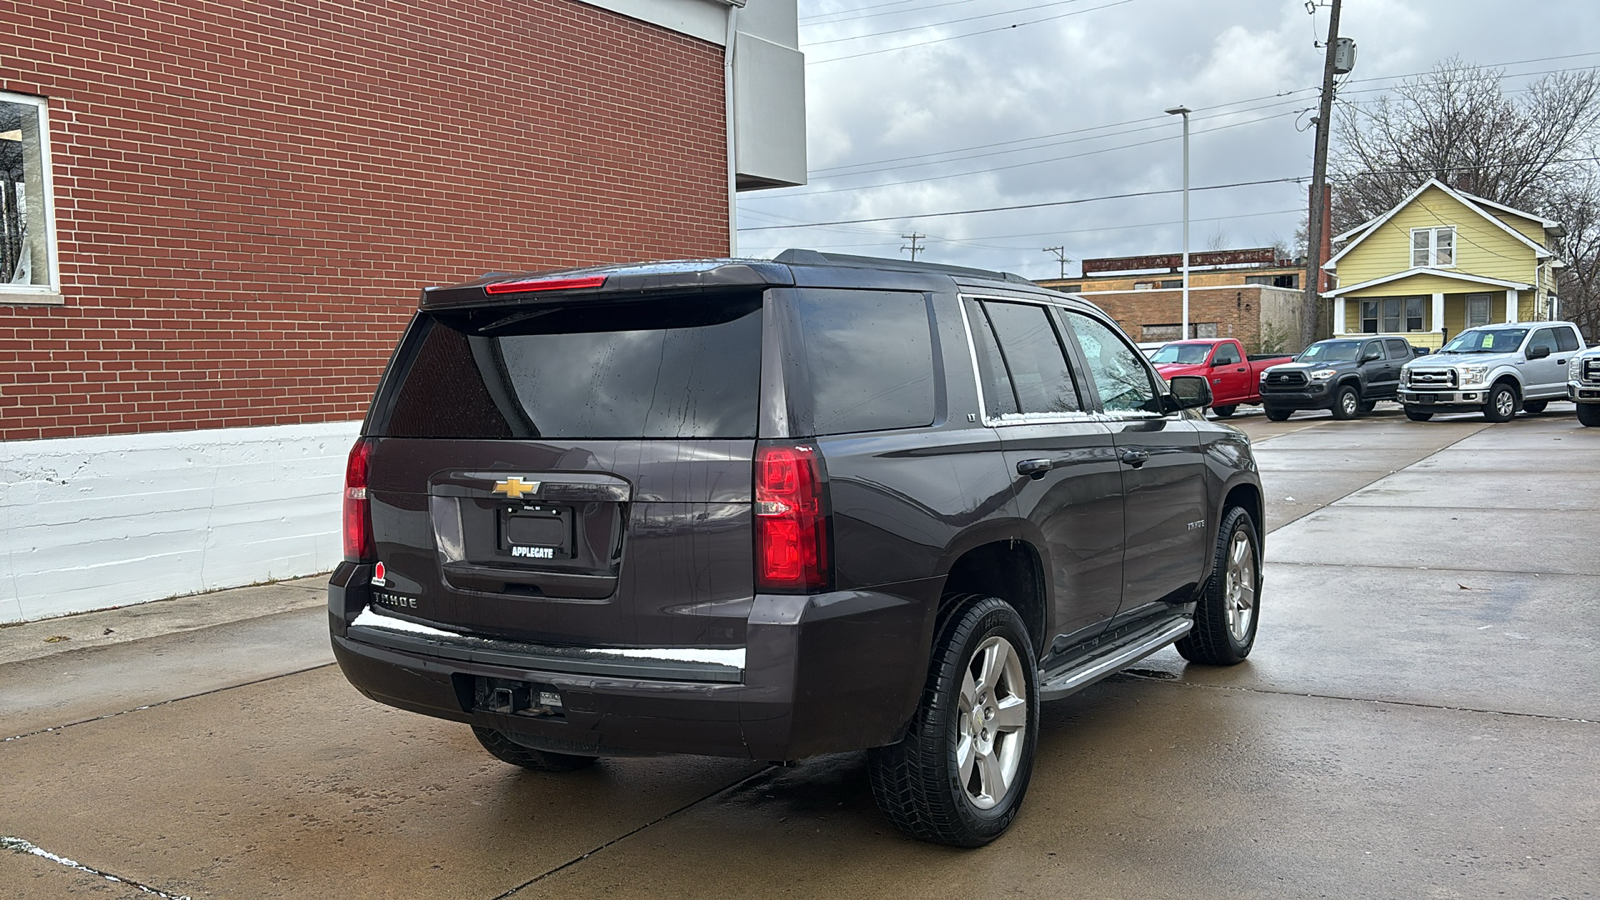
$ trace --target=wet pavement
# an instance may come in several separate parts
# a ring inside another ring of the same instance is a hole
[[[1227,670],[1190,666],[1168,649],[1109,681],[1044,708],[1035,778],[1016,826],[991,847],[961,852],[901,839],[873,810],[861,753],[810,759],[788,769],[691,757],[614,760],[562,777],[527,774],[487,757],[465,728],[369,703],[331,667],[315,580],[2,629],[0,636],[0,837],[0,882],[7,896],[173,897],[970,897],[1600,897],[1600,430],[1579,427],[1568,404],[1497,426],[1466,415],[1413,424],[1390,405],[1351,423],[1306,413],[1279,424],[1245,413],[1232,420],[1254,436],[1269,504],[1261,633],[1250,661]]]

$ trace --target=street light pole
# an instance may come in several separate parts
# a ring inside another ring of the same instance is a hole
[[[1189,192],[1189,117],[1191,110],[1184,106],[1180,105],[1164,111],[1168,114],[1182,116],[1183,126],[1182,141],[1183,195],[1182,256],[1182,328],[1180,340],[1190,338],[1189,313],[1190,272],[1189,243],[1190,219]]]

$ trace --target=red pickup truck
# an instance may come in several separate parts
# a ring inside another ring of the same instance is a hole
[[[1261,402],[1259,387],[1261,372],[1270,366],[1291,362],[1292,356],[1266,355],[1247,355],[1238,339],[1187,339],[1165,344],[1151,356],[1151,361],[1165,379],[1181,374],[1206,377],[1210,383],[1213,399],[1211,408],[1218,417],[1230,417],[1240,404],[1257,404]]]

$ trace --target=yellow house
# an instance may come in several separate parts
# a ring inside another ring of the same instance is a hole
[[[1332,239],[1344,247],[1323,266],[1335,274],[1339,288],[1324,295],[1333,300],[1334,334],[1404,334],[1414,345],[1438,348],[1448,336],[1481,324],[1554,319],[1559,317],[1555,270],[1563,265],[1549,249],[1550,241],[1564,234],[1561,224],[1460,191],[1432,178],[1390,211]]]

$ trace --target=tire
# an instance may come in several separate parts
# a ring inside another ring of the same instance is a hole
[[[1360,412],[1360,394],[1354,386],[1345,385],[1338,389],[1332,411],[1334,418],[1340,420],[1348,420],[1356,418]]]
[[[944,622],[934,647],[923,697],[901,742],[869,751],[869,778],[875,801],[883,815],[901,832],[920,840],[960,847],[977,847],[991,842],[1008,828],[1016,816],[1029,782],[1037,738],[1039,714],[1035,655],[1024,622],[1010,605],[995,597],[963,597]]]
[[[1289,410],[1280,410],[1269,408],[1265,408],[1265,415],[1269,421],[1280,422],[1288,420],[1293,411]]]
[[[473,733],[485,750],[501,761],[533,771],[552,773],[571,772],[591,766],[597,761],[597,757],[564,754],[539,750],[519,744],[500,731],[472,725]]]
[[[1405,410],[1405,415],[1409,420],[1417,422],[1425,422],[1431,420],[1434,414],[1430,412],[1420,411],[1407,407]]]
[[[1219,418],[1228,418],[1235,414],[1237,407],[1236,405],[1225,405],[1223,406],[1216,406],[1212,408],[1213,413]]]
[[[1524,400],[1522,404],[1522,411],[1530,415],[1538,415],[1544,412],[1548,405],[1549,400]]]
[[[1510,421],[1515,415],[1518,407],[1516,391],[1506,382],[1498,382],[1491,388],[1483,410],[1484,419],[1492,423],[1502,423]]]
[[[1589,427],[1600,427],[1600,404],[1588,403],[1578,403],[1576,407],[1578,420],[1583,425]]]
[[[1193,629],[1176,643],[1176,649],[1188,661],[1213,665],[1234,665],[1244,660],[1251,652],[1258,627],[1258,602],[1261,584],[1260,543],[1256,526],[1248,512],[1240,507],[1232,507],[1224,516],[1214,554],[1212,573],[1197,604]]]

